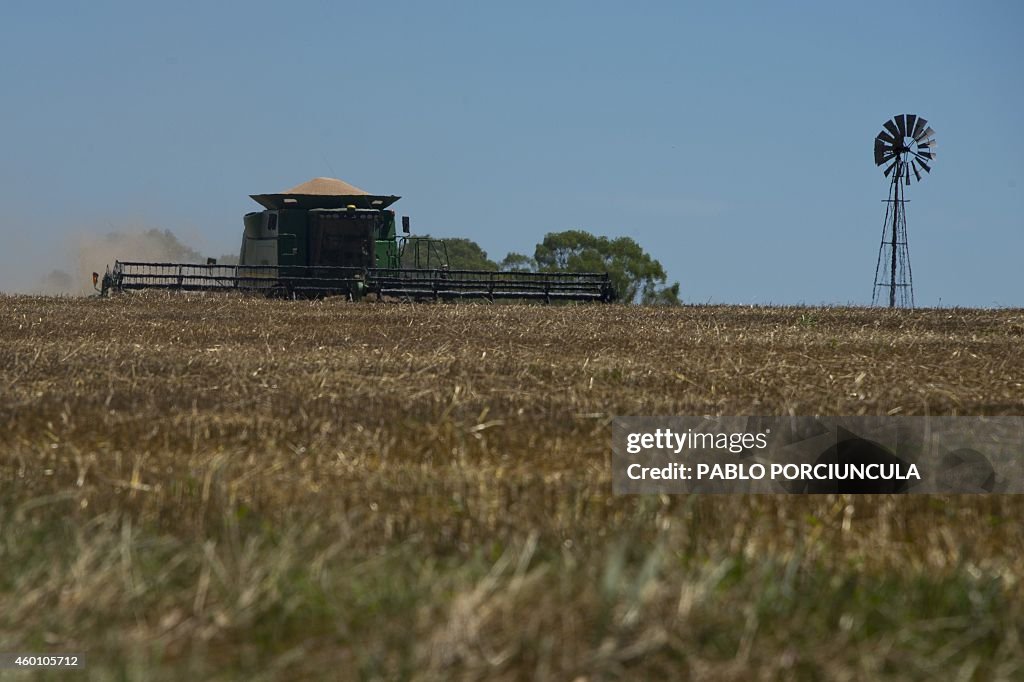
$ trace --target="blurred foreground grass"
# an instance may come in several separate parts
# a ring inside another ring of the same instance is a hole
[[[1024,679],[1024,532],[1020,497],[612,497],[609,418],[617,414],[1024,414],[1024,312],[693,307],[673,310],[606,306],[396,305],[148,295],[101,300],[0,297],[0,651],[79,652],[88,655],[87,679],[707,679]]]

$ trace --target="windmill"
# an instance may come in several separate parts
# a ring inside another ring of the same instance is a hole
[[[901,114],[884,123],[883,129],[874,139],[874,159],[876,166],[884,167],[884,176],[891,179],[886,212],[874,281],[872,305],[877,305],[888,290],[889,307],[914,307],[913,284],[908,245],[905,209],[904,187],[911,183],[911,174],[920,183],[923,171],[929,174],[936,155],[934,132],[925,119],[913,114]]]

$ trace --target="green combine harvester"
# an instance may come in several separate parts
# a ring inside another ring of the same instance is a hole
[[[100,293],[153,289],[188,291],[242,291],[289,298],[311,298],[341,294],[355,301],[370,295],[416,300],[489,299],[519,299],[612,302],[616,296],[608,273],[500,272],[450,269],[443,240],[409,236],[409,219],[402,217],[403,237],[397,237],[395,214],[389,207],[401,197],[370,194],[343,181],[329,178],[317,178],[280,193],[251,195],[265,210],[246,214],[238,265],[217,264],[212,259],[205,264],[117,261],[102,278]]]

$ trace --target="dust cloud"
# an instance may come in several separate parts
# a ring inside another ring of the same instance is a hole
[[[32,293],[52,295],[83,295],[93,293],[92,272],[98,272],[101,277],[107,266],[112,266],[115,260],[130,261],[205,263],[205,257],[197,250],[185,244],[169,230],[149,229],[130,231],[117,231],[99,235],[82,234],[71,240],[67,253],[49,253],[54,259],[47,267],[60,266],[51,270],[32,287]]]

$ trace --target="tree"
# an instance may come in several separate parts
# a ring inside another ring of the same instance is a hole
[[[660,305],[676,305],[680,304],[678,283],[666,285],[667,275],[662,265],[643,250],[636,241],[628,237],[612,239],[602,236],[597,236],[581,230],[570,230],[562,232],[547,234],[542,242],[536,246],[534,260],[539,270],[551,272],[608,272],[620,301]]]
[[[493,261],[489,259],[487,254],[474,240],[463,238],[445,238],[443,241],[447,250],[450,268],[454,270],[479,270],[494,271],[498,269],[498,265]]]
[[[526,272],[537,270],[537,265],[533,258],[516,252],[511,252],[498,264],[500,270],[505,271]]]

